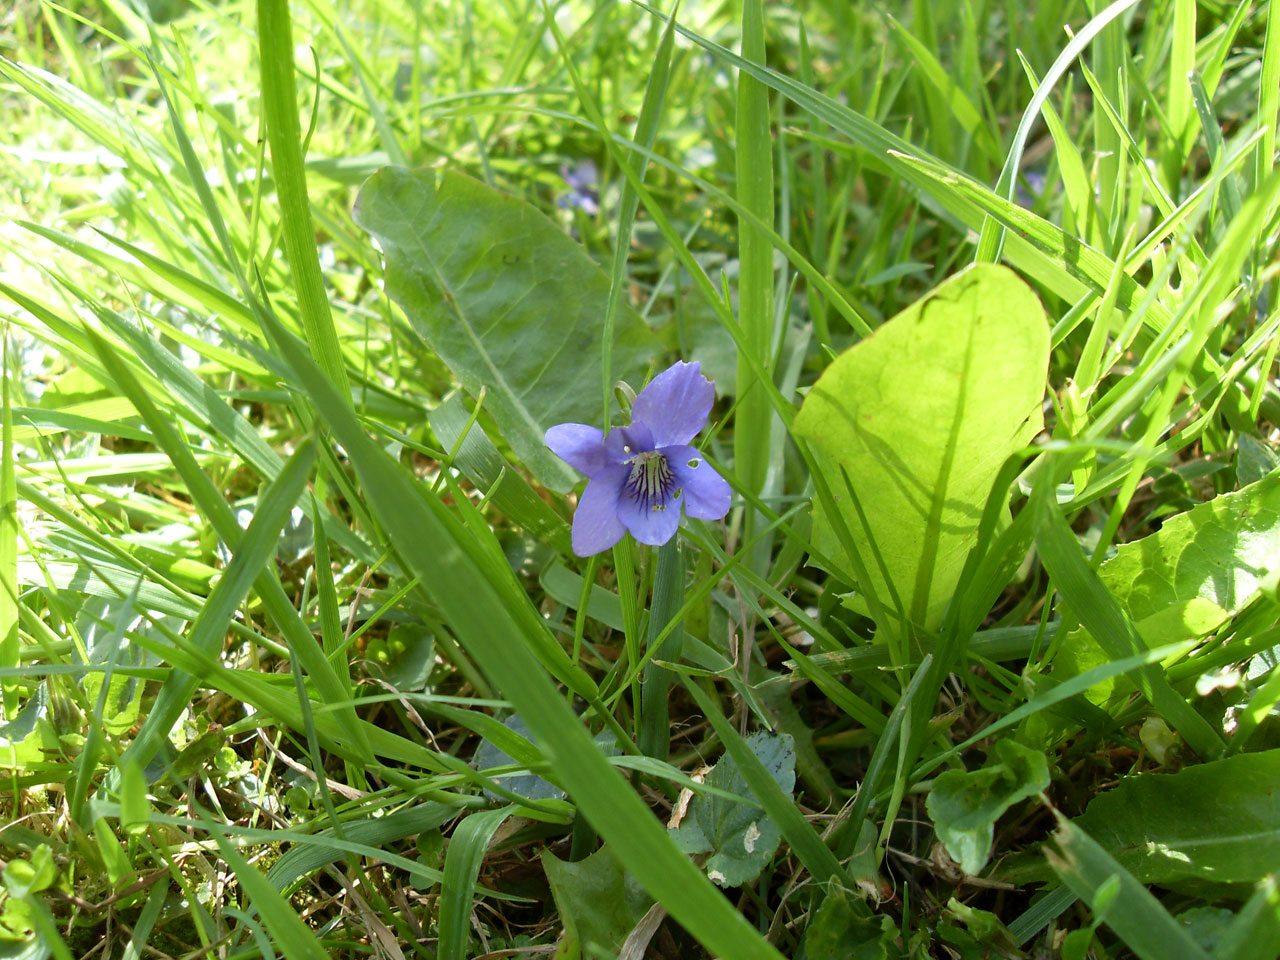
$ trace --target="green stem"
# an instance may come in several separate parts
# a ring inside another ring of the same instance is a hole
[[[678,534],[659,549],[655,573],[647,635],[651,658],[661,652],[665,661],[678,661],[682,652],[684,634],[678,623],[660,643],[660,649],[653,648],[670,621],[679,614],[684,598],[684,569]],[[663,760],[669,756],[670,728],[668,701],[671,673],[659,664],[651,662],[644,670],[641,688],[641,708],[639,734],[639,745],[645,755]]]

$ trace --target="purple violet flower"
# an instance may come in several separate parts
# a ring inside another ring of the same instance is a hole
[[[560,172],[562,177],[572,190],[568,193],[563,195],[558,199],[558,205],[564,209],[580,208],[589,216],[594,216],[600,212],[597,184],[599,180],[599,174],[596,165],[589,159],[584,159],[571,169],[568,165],[561,165]]]
[[[590,478],[572,522],[572,546],[575,554],[584,558],[611,548],[628,530],[640,542],[656,546],[668,542],[678,529],[682,509],[689,517],[711,520],[723,518],[730,508],[731,487],[689,443],[705,425],[715,396],[713,383],[700,373],[700,364],[678,362],[653,379],[634,400],[631,426],[614,428],[606,436],[597,428],[573,422],[554,426],[545,433],[545,442],[554,453]]]

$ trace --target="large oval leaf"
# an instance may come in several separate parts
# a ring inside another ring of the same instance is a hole
[[[1033,292],[1007,268],[977,264],[938,287],[836,359],[813,387],[794,423],[795,432],[811,441],[823,456],[824,469],[854,543],[869,569],[870,582],[858,585],[877,594],[887,607],[892,585],[911,621],[927,628],[935,627],[957,582],[997,472],[1008,455],[1027,444],[1041,428],[1049,344],[1048,319]],[[814,533],[818,543],[831,557],[845,557],[827,519],[819,509]],[[846,493],[845,474],[866,518],[865,528]],[[872,560],[873,546],[882,559],[889,583]]]
[[[1230,883],[1252,883],[1275,871],[1280,858],[1280,749],[1262,753],[1241,755],[1188,768],[1176,774],[1142,774],[1123,779],[1116,788],[1094,799],[1076,822],[1134,876],[1143,882],[1166,884],[1181,880],[1196,879]]]
[[[360,190],[354,220],[377,239],[386,260],[385,286],[417,331],[473,397],[486,388],[485,404],[515,454],[544,486],[564,492],[580,477],[546,449],[542,438],[547,427],[562,422],[602,423],[602,333],[610,281],[592,259],[552,221],[527,203],[460,174],[388,167],[371,177]],[[657,343],[637,314],[623,303],[617,314],[610,375],[640,384]]]

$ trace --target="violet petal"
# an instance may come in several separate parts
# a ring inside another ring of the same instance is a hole
[[[631,459],[638,453],[654,450],[653,434],[643,421],[633,420],[630,426],[613,428],[603,442],[608,455],[612,463],[620,463]]]
[[[634,421],[641,421],[651,429],[656,447],[689,443],[705,425],[715,397],[714,384],[701,374],[699,362],[688,363],[679,361],[657,376],[643,389],[634,402],[632,412]]]
[[[565,423],[548,428],[543,439],[553,453],[590,478],[595,476],[612,463],[607,454],[603,434],[599,429],[581,423]]]
[[[572,525],[572,549],[577,556],[587,557],[608,549],[618,542],[627,530],[619,516],[619,498],[630,469],[624,466],[611,466],[598,473],[588,484],[575,512]]]
[[[691,446],[677,445],[661,449],[672,472],[683,492],[684,512],[689,517],[708,520],[719,520],[728,513],[731,503],[731,487],[706,460],[700,452]]]
[[[618,499],[617,516],[638,542],[655,546],[664,544],[674,536],[679,526],[681,512],[679,497],[674,497],[662,503],[647,507],[640,501],[624,494]]]

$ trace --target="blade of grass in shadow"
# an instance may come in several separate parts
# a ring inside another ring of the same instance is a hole
[[[464,646],[524,720],[578,808],[638,880],[700,941],[721,955],[776,960],[780,956],[747,922],[675,846],[667,833],[627,783],[619,777],[548,678],[530,646],[544,643],[530,631],[547,629],[536,613],[532,621],[520,610],[512,610],[513,593],[492,583],[490,577],[513,577],[510,568],[490,569],[484,554],[450,510],[369,439],[342,399],[292,336],[276,324],[271,329],[278,349],[348,455],[373,513],[378,516],[409,571],[416,575]]]
[[[1220,124],[1214,114],[1211,101],[1198,71],[1192,70],[1187,77],[1192,93],[1192,99],[1201,125],[1211,164],[1219,164],[1225,159],[1226,149]],[[1238,183],[1234,177],[1224,177],[1222,182],[1221,211],[1223,222],[1229,224],[1238,216],[1242,200]]]
[[[683,622],[675,617],[684,600],[685,586],[685,568],[678,535],[659,548],[656,564],[649,615],[646,658],[653,658],[660,652],[665,660],[679,663],[684,644]],[[667,700],[672,676],[663,667],[650,663],[643,672],[637,741],[645,755],[665,761],[670,753],[671,727]],[[667,639],[660,645],[654,642],[660,633]]]
[[[919,689],[932,669],[933,655],[926,655],[915,669],[910,681],[906,684],[901,697],[890,714],[884,730],[878,738],[856,796],[848,821],[859,826],[867,817],[873,800],[876,796],[879,781],[887,764],[891,752],[901,739],[905,722]],[[893,813],[889,812],[884,827],[880,842],[877,846],[876,861],[880,861],[884,855],[888,831],[892,826]],[[899,791],[895,780],[895,794]]]
[[[1016,943],[1023,945],[1080,899],[1070,888],[1064,885],[1051,890],[1025,910],[1020,916],[1007,926]]]

